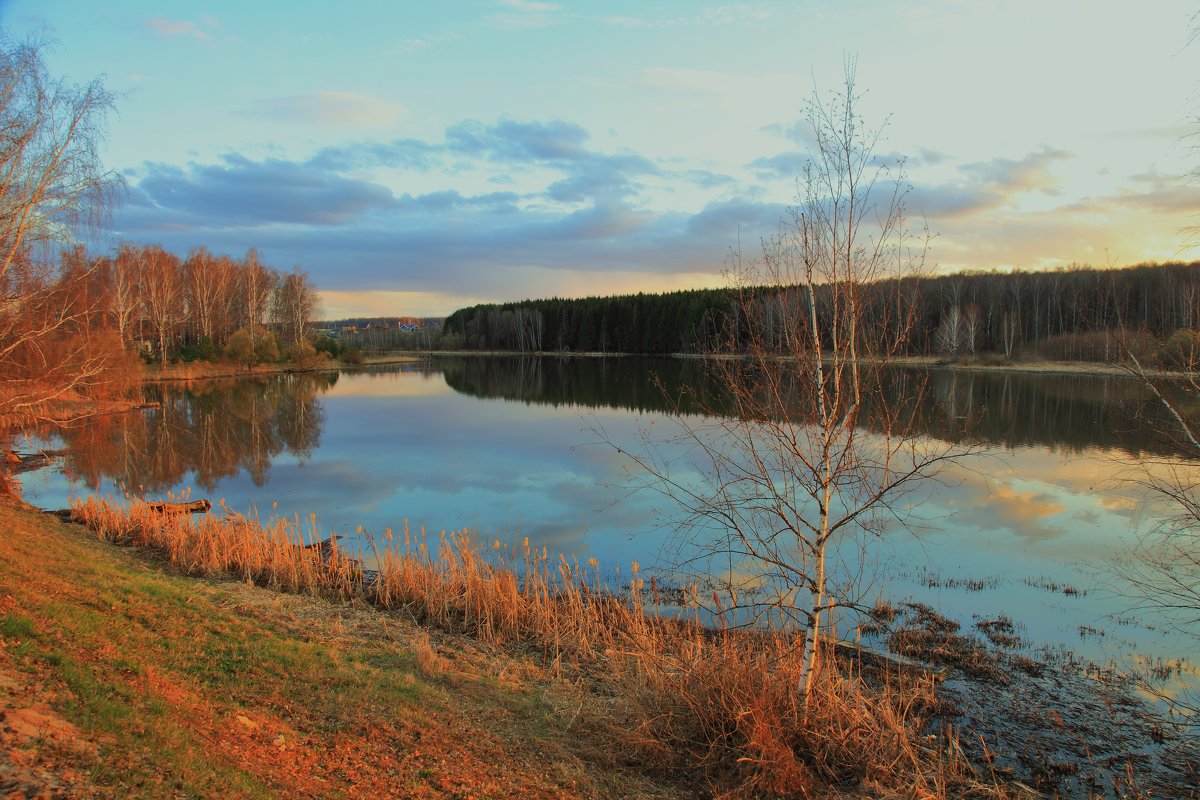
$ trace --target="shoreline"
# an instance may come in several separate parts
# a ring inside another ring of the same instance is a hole
[[[386,356],[367,357],[362,364],[345,364],[332,359],[308,366],[289,363],[256,365],[248,368],[222,362],[192,362],[188,364],[169,365],[164,368],[157,365],[146,365],[140,380],[142,384],[199,381],[222,378],[244,378],[296,373],[341,371],[378,366],[418,363],[426,360],[426,358],[407,353],[397,353]]]
[[[290,364],[257,365],[249,368],[218,362],[195,362],[168,366],[164,369],[156,365],[146,365],[139,382],[143,384],[200,381],[211,379],[254,377],[293,373],[338,371],[429,362],[438,357],[465,358],[489,358],[600,359],[610,358],[623,359],[651,358],[695,360],[744,358],[748,356],[684,353],[654,354],[590,351],[577,352],[539,351],[460,350],[396,350],[383,355],[367,356],[362,364],[346,364],[333,360],[309,366]],[[889,363],[898,367],[963,372],[1004,373],[1046,375],[1076,375],[1122,377],[1138,380],[1141,376],[1131,368],[1117,364],[1077,361],[991,359],[987,357],[965,360],[951,360],[933,356],[913,356],[894,359]],[[1173,380],[1187,378],[1189,373],[1179,370],[1145,369],[1145,378]],[[862,359],[863,363],[876,363],[869,359]]]
[[[975,372],[1006,372],[1022,374],[1065,375],[1087,375],[1138,378],[1136,373],[1121,365],[1079,361],[1029,360],[1019,361],[1009,360],[991,361],[985,358],[973,360],[949,360],[933,356],[912,356],[891,360],[891,364],[898,367],[936,369],[950,371]],[[738,355],[683,353],[655,354],[589,351],[577,352],[542,351],[454,350],[436,351],[395,351],[398,356],[426,359],[442,356],[453,357],[490,357],[568,359],[638,358],[699,360],[748,358]],[[1188,373],[1180,370],[1145,369],[1145,376],[1150,378],[1173,379],[1187,378]],[[869,359],[863,358],[862,363],[876,363]]]
[[[880,616],[880,621],[895,619],[884,652],[898,655],[920,673],[933,672],[937,684],[935,710],[925,731],[940,736],[949,731],[983,776],[989,774],[1015,798],[1038,795],[1105,797],[1104,787],[1115,789],[1126,779],[1130,790],[1164,791],[1168,797],[1189,787],[1187,769],[1200,763],[1196,740],[1165,725],[1145,702],[1134,700],[1124,682],[1091,673],[1085,665],[1023,658],[1010,644],[993,642],[997,622],[985,620],[959,634],[958,626],[917,603],[902,603]],[[487,629],[457,617],[441,618],[405,604],[398,607],[351,595],[326,594],[327,590],[280,587],[261,575],[243,589],[300,603],[360,606],[366,633],[400,613],[423,621],[418,626],[442,637],[441,657],[458,664],[463,649],[490,645],[500,657],[512,651],[544,650],[539,636],[488,635]],[[70,527],[108,550],[131,552],[136,560],[150,562],[188,582],[239,582],[242,568],[234,565],[216,572],[179,560],[173,544],[133,539],[73,516]],[[574,681],[590,675],[577,689],[585,693],[614,691],[594,672],[605,660],[594,647],[611,648],[601,642],[577,651],[564,640],[561,654],[542,652],[542,661],[552,659],[546,681]],[[869,672],[870,655],[841,655]],[[206,526],[224,526],[229,521],[204,515],[196,521]],[[624,598],[602,600],[595,594],[597,604],[629,607]],[[52,523],[54,515],[25,506],[31,512]],[[447,643],[446,636],[467,636],[457,644]],[[457,595],[453,579],[446,588]],[[155,517],[167,525],[170,517]],[[714,640],[710,630],[702,638]]]

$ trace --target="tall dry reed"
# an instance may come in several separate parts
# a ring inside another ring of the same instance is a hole
[[[320,549],[314,519],[272,519],[265,524],[236,514],[198,517],[160,513],[137,501],[122,506],[91,498],[72,505],[72,516],[108,541],[157,549],[188,574],[230,575],[282,590],[342,599],[355,597],[384,609],[404,609],[426,622],[496,643],[530,643],[541,648],[551,666],[579,666],[619,701],[626,739],[648,764],[694,776],[701,767],[712,792],[727,796],[817,796],[831,786],[858,785],[885,797],[1007,797],[1005,790],[980,782],[953,743],[930,746],[922,736],[935,695],[931,680],[897,673],[867,677],[848,662],[827,663],[807,710],[800,701],[801,652],[791,636],[757,632],[711,631],[692,617],[669,619],[645,612],[636,565],[629,583],[619,592],[604,584],[595,559],[584,565],[532,548],[527,539],[518,544],[482,546],[466,531],[441,534],[435,545],[407,530],[370,547],[378,572],[369,572],[332,542]]]

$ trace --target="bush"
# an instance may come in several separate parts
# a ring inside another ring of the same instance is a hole
[[[220,354],[220,350],[209,337],[201,337],[199,340],[180,349],[179,354],[179,358],[184,362],[191,362],[199,360],[204,361],[211,361],[216,359]]]
[[[341,351],[340,358],[341,362],[345,364],[356,365],[362,365],[365,361],[365,357],[361,350],[356,347],[348,347]]]
[[[317,352],[322,352],[326,353],[332,358],[338,358],[342,349],[337,341],[326,335],[321,335],[312,343]]]
[[[227,357],[247,367],[262,363],[271,363],[279,360],[279,350],[275,335],[261,327],[243,328],[231,335],[225,349],[225,353]]]
[[[255,340],[255,353],[256,357],[260,363],[272,363],[280,361],[280,353],[277,339],[274,333],[258,328]]]
[[[1162,366],[1173,369],[1195,370],[1200,362],[1200,331],[1181,328],[1175,331],[1164,344],[1160,355]]]

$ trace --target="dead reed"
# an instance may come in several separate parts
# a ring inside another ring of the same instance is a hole
[[[850,663],[828,660],[822,669],[819,691],[805,710],[798,692],[803,658],[791,636],[758,632],[718,632],[702,627],[694,616],[667,620],[644,612],[637,568],[622,592],[603,585],[595,560],[583,565],[532,547],[527,539],[518,544],[482,546],[466,531],[441,534],[435,545],[407,530],[370,547],[379,571],[369,575],[333,541],[318,549],[315,519],[273,519],[265,523],[228,512],[196,518],[160,513],[135,500],[123,506],[92,498],[72,504],[72,516],[108,541],[158,550],[190,574],[229,575],[281,590],[342,599],[356,598],[384,609],[404,609],[422,621],[498,644],[521,643],[538,647],[555,670],[571,670],[603,685],[604,693],[617,699],[612,713],[622,718],[613,726],[646,764],[692,776],[703,773],[711,791],[720,796],[820,796],[830,787],[859,786],[879,796],[925,798],[1010,796],[1004,789],[980,781],[951,740],[930,744],[924,737],[929,711],[936,703],[932,680],[909,674],[867,674]],[[440,661],[427,640],[418,655],[422,670],[439,671]]]

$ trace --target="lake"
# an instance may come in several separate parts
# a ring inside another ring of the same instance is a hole
[[[647,435],[669,453],[674,426],[664,396],[690,385],[697,399],[682,406],[687,419],[703,419],[701,409],[721,408],[721,391],[695,359],[450,357],[396,367],[145,387],[146,399],[160,405],[137,413],[99,418],[83,427],[32,442],[58,453],[54,466],[21,476],[27,501],[51,509],[90,492],[120,496],[124,491],[156,498],[188,491],[234,510],[315,518],[320,533],[348,536],[351,550],[387,531],[472,529],[483,541],[528,539],[554,553],[597,559],[612,574],[627,574],[632,562],[670,582],[668,565],[677,561],[696,530],[678,530],[679,508],[656,491],[634,491],[639,477],[617,447],[630,451]],[[1154,433],[1162,419],[1144,389],[1122,377],[934,370],[919,373],[929,388],[916,417],[923,436],[976,449],[905,501],[909,526],[892,525],[869,544],[867,598],[918,599],[968,627],[979,617],[1011,616],[1032,653],[1069,652],[1102,665],[1151,660],[1183,672],[1174,682],[1195,685],[1194,640],[1179,637],[1158,613],[1140,609],[1136,591],[1115,577],[1113,569],[1168,512],[1137,486],[1137,456],[1170,451]]]

